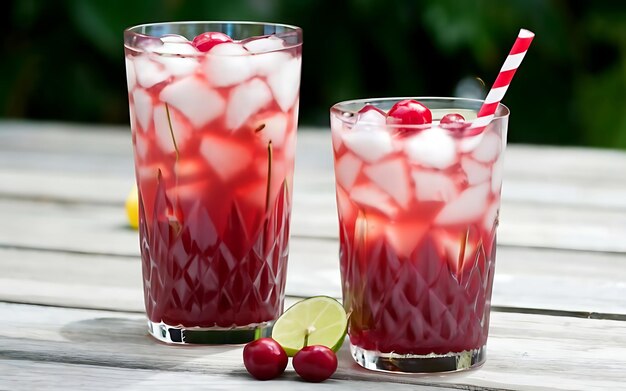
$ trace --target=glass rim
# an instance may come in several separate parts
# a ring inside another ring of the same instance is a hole
[[[438,101],[442,102],[449,101],[459,101],[469,103],[475,103],[481,106],[485,101],[481,99],[454,97],[419,96],[411,96],[407,97],[396,97],[374,98],[363,98],[341,101],[331,106],[330,113],[343,122],[352,125],[356,124],[356,120],[358,111],[342,109],[341,107],[351,104],[360,104],[362,105],[393,101],[399,101],[408,99],[415,100],[420,102],[425,101]],[[510,114],[510,109],[505,105],[499,102],[496,113],[501,112],[503,113],[493,116],[491,122],[502,119],[507,119]],[[386,124],[385,127],[392,128],[399,128],[420,129],[429,128],[433,124]],[[376,125],[376,123],[364,121],[363,124]]]
[[[295,35],[297,38],[297,43],[288,45],[282,48],[274,49],[252,53],[249,55],[283,51],[302,46],[302,28],[292,25],[280,23],[249,21],[174,21],[172,22],[158,22],[144,23],[131,26],[124,29],[124,46],[129,49],[142,52],[148,52],[144,49],[135,45],[130,45],[126,43],[127,38],[141,37],[150,38],[160,38],[152,35],[143,34],[137,31],[143,28],[159,26],[194,25],[205,24],[228,25],[243,25],[266,26],[282,27],[289,31],[273,34],[272,35],[281,38],[283,38]],[[201,52],[196,54],[185,54],[185,56],[203,56],[208,53]],[[244,56],[249,54],[238,54],[236,55],[228,54],[220,56]],[[161,54],[156,51],[155,54]]]

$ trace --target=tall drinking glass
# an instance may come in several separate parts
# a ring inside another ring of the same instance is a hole
[[[493,121],[482,133],[474,134],[466,128],[441,126],[438,121],[447,113],[459,113],[468,121],[476,117],[482,101],[450,98],[415,98],[432,110],[433,123],[426,125],[388,125],[382,116],[357,114],[368,103],[386,112],[401,99],[360,100],[336,104],[330,111],[335,163],[336,191],[340,230],[340,259],[344,304],[349,315],[349,333],[352,356],[362,366],[369,369],[398,372],[437,372],[463,370],[483,364],[489,326],[490,304],[494,272],[503,157],[509,112],[505,106],[500,106]]]
[[[145,303],[150,334],[159,340],[170,343],[243,343],[268,333],[273,322],[283,312],[299,94],[302,35],[300,28],[284,25],[241,22],[181,22],[138,25],[125,30],[124,37],[132,135],[140,211],[139,228]],[[206,32],[225,33],[200,36],[193,42],[194,37]]]

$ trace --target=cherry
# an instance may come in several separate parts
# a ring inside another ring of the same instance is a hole
[[[219,32],[206,32],[196,36],[193,40],[192,44],[200,51],[204,52],[208,52],[210,49],[219,44],[228,42],[232,42],[232,39],[227,35],[223,33]]]
[[[249,373],[258,380],[269,380],[274,378],[283,373],[287,365],[288,361],[287,355],[281,346],[276,341],[271,338],[262,338],[249,343],[244,347],[243,354],[244,365]]]
[[[440,127],[452,131],[458,131],[463,130],[470,125],[461,114],[455,113],[449,113],[444,116],[440,121]]]
[[[432,115],[430,110],[421,103],[414,100],[403,100],[398,102],[391,108],[387,114],[387,124],[419,125],[426,124],[430,124],[432,121]]]
[[[316,345],[307,346],[300,350],[293,358],[292,364],[295,370],[302,379],[309,382],[321,382],[327,379],[336,371],[338,364],[337,358],[334,352],[326,346]]]

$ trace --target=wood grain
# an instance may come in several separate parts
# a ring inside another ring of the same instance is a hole
[[[87,365],[23,360],[6,360],[0,358],[0,380],[4,381],[4,385],[0,384],[0,389],[15,391],[29,391],[36,390],[59,391],[76,390],[109,391],[113,389],[145,391],[166,391],[175,389],[186,390],[241,390],[246,389],[276,391],[311,390],[345,390],[345,388],[363,390],[380,390],[380,385],[373,381],[332,379],[321,384],[307,383],[300,380],[293,370],[274,380],[260,382],[241,372],[227,372],[195,373],[184,370],[184,362],[179,370],[160,370]],[[415,385],[396,383],[387,384],[387,388],[393,390],[415,390]],[[452,390],[456,388],[422,386],[419,390],[432,391]]]
[[[66,200],[90,202],[95,201],[122,202],[133,179],[132,151],[128,127],[88,126],[62,124],[0,121],[0,194],[48,197]],[[513,145],[508,148],[506,157],[503,196],[505,200],[546,204],[579,205],[588,207],[626,209],[626,175],[623,169],[626,165],[626,152],[607,150]],[[303,128],[299,132],[296,179],[306,176],[306,181],[298,182],[296,189],[313,178],[312,184],[321,184],[323,188],[332,190],[333,176],[331,143],[328,129]],[[45,179],[51,180],[49,173],[59,176],[57,186],[49,186]],[[105,183],[97,182],[101,178]]]
[[[581,252],[501,247],[498,252],[492,304],[499,307],[578,312],[626,316],[626,258],[617,254],[593,254]],[[143,312],[141,265],[138,257],[124,257],[0,248],[0,300],[61,306]],[[305,297],[323,294],[339,298],[341,294],[336,242],[316,239],[293,238],[291,244],[286,291],[288,295]]]
[[[124,206],[53,203],[21,199],[0,199],[0,214],[11,224],[0,224],[0,245],[13,245],[34,248],[131,255],[138,255],[137,232],[127,228]],[[549,206],[504,204],[501,209],[501,222],[498,234],[499,244],[513,246],[616,252],[626,253],[626,211],[598,210],[553,205]],[[292,217],[292,236],[337,239],[338,227],[334,198],[296,192]]]
[[[129,128],[11,121],[0,121],[0,210],[5,222],[0,227],[0,354],[0,390],[63,389],[83,388],[160,389],[182,388],[207,389],[271,388],[406,389],[421,385],[422,389],[521,390],[590,390],[625,389],[626,347],[626,283],[626,153],[620,151],[515,145],[507,148],[497,267],[492,304],[498,308],[492,315],[488,362],[483,369],[458,375],[416,377],[383,375],[360,369],[351,359],[345,345],[340,352],[340,369],[331,382],[313,386],[297,381],[292,371],[278,381],[267,383],[251,381],[241,365],[241,346],[169,347],[153,342],[145,333],[137,233],[127,228],[123,202],[134,180]],[[337,230],[330,137],[328,130],[303,129],[299,132],[290,261],[287,290],[289,304],[298,296],[322,294],[341,296],[337,260]],[[585,315],[620,320],[585,319]]]
[[[479,390],[487,389],[526,390],[558,389],[563,390],[595,390],[620,389],[626,380],[623,369],[626,365],[626,330],[622,322],[549,316],[493,313],[487,363],[482,369],[458,375],[416,377],[412,376],[382,375],[360,369],[352,360],[345,344],[339,354],[339,369],[332,379],[346,387],[351,387],[354,382],[371,382],[379,387],[390,387],[396,384],[411,384]],[[87,365],[96,367],[133,369],[140,380],[144,371],[177,372],[223,376],[223,382],[246,382],[246,376],[241,359],[241,346],[193,347],[171,347],[156,343],[146,335],[143,315],[21,305],[0,303],[0,318],[5,319],[4,326],[0,331],[0,357],[12,361],[40,361],[62,365],[71,372],[73,365]],[[283,381],[296,385],[293,375],[290,368],[289,373]],[[8,376],[0,375],[6,383]]]
[[[122,204],[133,182],[131,150],[128,133],[121,127],[88,127],[73,125],[0,122],[0,213],[16,224],[0,227],[0,244],[11,245],[116,253],[128,255],[137,253],[136,242],[131,232],[124,231],[125,220]],[[621,152],[566,148],[512,146],[507,153],[499,238],[503,245],[601,251],[626,252],[626,190],[625,173],[617,167],[626,167],[626,154]],[[337,224],[329,131],[302,130],[300,134],[294,195],[293,234],[301,236],[337,238]],[[95,239],[105,235],[116,243],[114,250],[108,242]],[[70,238],[61,234],[68,229],[78,236]],[[57,223],[44,225],[42,218]]]

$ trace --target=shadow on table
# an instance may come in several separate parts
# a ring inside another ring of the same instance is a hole
[[[185,363],[205,357],[238,350],[238,346],[219,345],[215,346],[167,345],[156,340],[148,335],[145,318],[138,316],[136,318],[108,317],[89,319],[68,323],[61,330],[61,335],[68,340],[76,343],[75,348],[93,353],[93,359],[102,365],[111,366],[122,366],[126,368],[169,370],[189,370]]]

